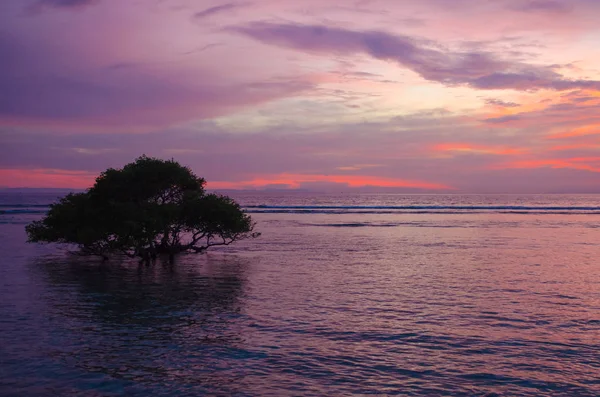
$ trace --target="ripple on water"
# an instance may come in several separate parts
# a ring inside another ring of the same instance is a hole
[[[542,221],[518,215],[470,215],[445,228],[451,218],[389,219],[367,214],[365,219],[307,219],[300,214],[261,214],[263,238],[255,244],[241,244],[230,251],[183,257],[175,266],[138,267],[135,263],[115,262],[106,265],[65,256],[47,247],[25,246],[21,225],[3,225],[0,249],[8,254],[0,270],[0,331],[4,342],[0,345],[0,395],[163,396],[228,395],[253,396],[382,394],[416,396],[600,396],[598,372],[600,365],[600,299],[597,261],[599,229],[586,227],[588,220],[572,215],[559,221],[565,232],[550,226],[559,220]],[[387,224],[419,221],[419,227],[336,227],[310,226],[336,223]]]

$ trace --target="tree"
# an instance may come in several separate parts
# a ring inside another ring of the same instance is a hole
[[[253,232],[255,225],[250,216],[244,213],[238,203],[226,196],[205,193],[205,180],[196,176],[190,169],[172,160],[167,161],[143,156],[119,169],[107,169],[97,178],[94,185],[84,193],[70,193],[51,206],[47,217],[26,226],[29,242],[39,242],[73,244],[78,245],[80,255],[99,255],[106,259],[112,254],[124,254],[130,257],[138,257],[145,261],[156,258],[159,254],[166,254],[172,260],[175,255],[182,252],[203,252],[211,246],[228,245],[239,240],[257,237],[261,234]]]

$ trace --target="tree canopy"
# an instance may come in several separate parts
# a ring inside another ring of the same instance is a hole
[[[122,254],[147,260],[166,253],[171,258],[181,252],[202,252],[212,246],[227,245],[239,240],[258,237],[259,233],[254,232],[254,224],[250,216],[243,212],[239,204],[229,197],[205,192],[205,180],[196,176],[190,169],[172,160],[164,160],[143,156],[119,169],[109,169],[100,174],[92,188],[82,193],[70,193],[51,206],[47,216],[26,226],[29,242],[76,244],[83,255],[98,255],[106,258],[112,254]]]

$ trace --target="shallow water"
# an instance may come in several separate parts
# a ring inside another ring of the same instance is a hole
[[[480,196],[474,197],[362,196],[339,198],[257,195],[239,197],[248,206],[299,206],[370,207],[365,214],[362,208],[338,208],[331,214],[305,207],[301,213],[284,211],[253,213],[263,237],[200,256],[182,256],[175,266],[138,267],[136,263],[116,261],[103,266],[99,262],[69,256],[53,247],[26,245],[23,225],[40,214],[5,214],[0,229],[0,338],[0,395],[165,396],[225,395],[254,396],[379,394],[400,395],[471,396],[600,396],[600,254],[600,215],[568,208],[600,206],[599,196],[522,197]],[[452,209],[445,213],[370,208],[415,205],[411,202],[440,206],[543,207],[509,214],[503,209]]]

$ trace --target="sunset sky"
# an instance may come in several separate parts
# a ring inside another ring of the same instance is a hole
[[[600,192],[600,0],[255,0],[243,1],[170,0],[0,0],[0,187],[88,187],[102,169],[121,166],[142,154],[177,160],[208,180],[209,189],[255,189],[276,188],[330,190],[374,189],[404,192]]]

